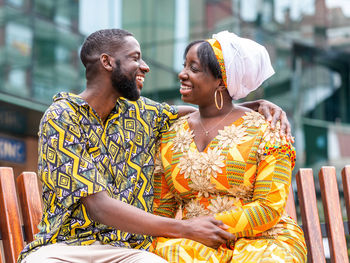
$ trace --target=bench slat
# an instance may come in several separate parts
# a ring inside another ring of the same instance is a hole
[[[34,240],[34,236],[38,231],[37,227],[40,221],[42,214],[42,207],[39,188],[38,187],[38,182],[36,173],[32,172],[23,172],[17,179],[18,192],[22,210],[24,227],[25,236],[28,243]]]
[[[18,256],[22,250],[24,245],[18,204],[16,192],[15,182],[14,180],[13,169],[9,167],[0,167],[0,225],[1,231],[4,250],[4,254],[6,263],[12,263],[16,262]]]
[[[296,176],[297,188],[303,227],[305,237],[308,251],[308,262],[326,263],[325,257],[320,224],[318,212],[316,199],[314,179],[312,169],[300,169]]]
[[[347,253],[345,234],[342,218],[342,214],[340,206],[339,193],[337,184],[336,171],[334,167],[322,167],[319,174],[319,179],[322,199],[324,210],[326,225],[328,239],[329,243],[331,258],[331,262],[338,263],[348,263],[349,261]]]
[[[290,217],[292,217],[297,223],[297,215],[295,205],[294,194],[293,189],[291,184],[288,197],[286,205],[285,210]]]
[[[348,228],[350,232],[350,165],[347,166],[344,166],[346,167],[342,169],[342,179],[344,195],[344,199],[346,208],[348,223]]]

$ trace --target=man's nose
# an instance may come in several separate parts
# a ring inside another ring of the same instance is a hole
[[[143,72],[147,72],[146,73],[150,71],[150,69],[148,65],[147,65],[145,61],[141,60],[140,67],[140,68]]]

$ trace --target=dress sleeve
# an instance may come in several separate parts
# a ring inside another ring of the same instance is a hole
[[[167,182],[164,171],[162,162],[161,149],[160,149],[157,155],[155,163],[154,178],[154,209],[153,213],[158,215],[171,218],[175,218],[176,213],[178,206],[176,199]]]
[[[39,134],[39,174],[44,184],[53,191],[57,198],[64,208],[68,209],[74,204],[78,202],[80,198],[89,195],[108,189],[108,172],[102,173],[92,161],[91,155],[99,153],[97,147],[88,149],[88,142],[82,134],[78,122],[73,121],[72,117],[68,112],[64,112],[57,117],[45,117],[41,124]]]
[[[215,215],[216,219],[221,220],[230,227],[229,231],[233,233],[238,237],[249,237],[262,235],[262,232],[269,230],[278,223],[283,214],[290,187],[291,179],[291,172],[294,166],[295,152],[291,144],[281,139],[271,139],[271,134],[268,132],[264,134],[260,147],[260,161],[257,168],[257,173],[254,188],[252,201],[247,203],[241,207],[220,213]]]

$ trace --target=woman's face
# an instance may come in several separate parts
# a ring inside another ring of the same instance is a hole
[[[185,102],[197,105],[208,105],[208,103],[214,103],[214,97],[215,89],[220,85],[220,79],[216,79],[209,70],[205,71],[205,69],[201,64],[199,59],[197,55],[197,50],[201,42],[192,46],[187,53],[185,61],[183,70],[178,74],[180,81],[181,85],[180,92],[182,95],[182,100]]]

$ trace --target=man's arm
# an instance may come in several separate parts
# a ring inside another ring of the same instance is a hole
[[[266,100],[261,99],[261,100],[252,101],[240,103],[241,106],[249,108],[260,113],[266,117],[267,121],[271,122],[271,127],[274,128],[279,119],[281,123],[281,129],[280,136],[285,137],[287,141],[294,142],[294,139],[291,134],[291,127],[285,112],[277,105]],[[180,117],[198,110],[194,107],[190,106],[178,106],[178,113],[179,117]]]
[[[260,113],[265,116],[266,120],[270,122],[271,122],[271,127],[274,128],[278,120],[279,121],[280,120],[281,125],[281,129],[280,133],[281,137],[285,137],[287,141],[294,142],[294,139],[291,134],[291,127],[285,112],[278,106],[266,100],[259,100],[240,103],[239,105],[249,108]]]
[[[194,107],[185,105],[179,105],[181,106],[177,106],[178,110],[178,117],[181,117],[193,112],[197,111],[198,109]]]
[[[188,220],[178,220],[154,215],[118,200],[109,197],[105,190],[101,192],[87,196],[81,199],[91,219],[102,224],[127,232],[155,236],[161,236],[173,238],[185,238],[194,240],[202,243],[207,246],[216,248],[227,241],[234,239],[233,235],[224,230],[227,226],[220,221],[216,220],[212,216],[204,217],[200,217]]]

